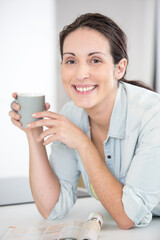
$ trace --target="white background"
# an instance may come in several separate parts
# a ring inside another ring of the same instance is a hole
[[[157,15],[156,28],[156,89],[159,94],[160,92],[160,0],[157,0],[157,6],[156,4],[157,8],[156,11]]]
[[[24,133],[11,124],[8,114],[10,107],[10,103],[12,100],[11,92],[38,92],[46,94],[46,101],[52,103],[52,109],[56,109],[56,102],[55,55],[55,34],[56,30],[55,17],[55,2],[51,0],[0,0],[0,80],[1,84],[0,91],[0,110],[1,114],[0,121],[0,178],[14,176],[28,176],[28,150],[27,141]]]

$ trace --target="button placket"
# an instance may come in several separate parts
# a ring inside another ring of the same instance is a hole
[[[112,156],[110,144],[109,140],[108,142],[104,143],[104,148],[105,158],[106,164],[110,171],[111,170],[112,172],[113,167]]]

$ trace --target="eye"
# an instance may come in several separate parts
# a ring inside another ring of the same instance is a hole
[[[75,62],[75,60],[68,60],[64,62],[67,64],[74,64]]]
[[[101,60],[97,58],[95,58],[91,60],[91,63],[98,64],[96,63],[101,63]]]

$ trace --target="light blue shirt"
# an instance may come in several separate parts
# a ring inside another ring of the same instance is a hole
[[[120,82],[119,85],[115,102],[111,117],[109,130],[107,138],[103,143],[105,156],[106,165],[118,181],[123,184],[123,193],[122,200],[126,214],[134,222],[136,226],[144,226],[150,223],[153,214],[160,215],[160,95],[148,90],[125,83]],[[77,151],[69,148],[61,142],[56,142],[51,144],[51,152],[50,163],[60,182],[61,186],[61,192],[58,201],[50,214],[49,219],[62,218],[72,207],[76,200],[77,185],[81,172],[86,189],[89,194],[93,196],[90,186],[89,180],[79,155]],[[78,107],[71,101],[63,107],[61,114],[63,114],[81,129],[90,139],[90,128],[88,116],[84,109]]]

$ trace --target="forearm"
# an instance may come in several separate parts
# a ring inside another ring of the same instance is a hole
[[[92,185],[99,199],[105,208],[111,215],[117,223],[120,228],[124,228],[127,229],[133,226],[134,224],[128,217],[125,212],[124,209],[122,201],[122,192],[123,186],[112,174],[107,167],[104,161],[102,161],[98,152],[91,140],[86,137],[78,150],[78,151],[80,155],[84,166],[88,175]]]
[[[42,131],[41,127],[36,129],[32,129],[27,135],[29,146],[30,166],[29,171],[30,179],[30,183],[33,196],[38,209],[39,209],[40,213],[45,217],[47,217],[57,201],[60,193],[60,185],[58,180],[56,176],[50,166],[47,155],[45,145],[44,147],[42,142],[40,142],[40,143],[36,141]]]

